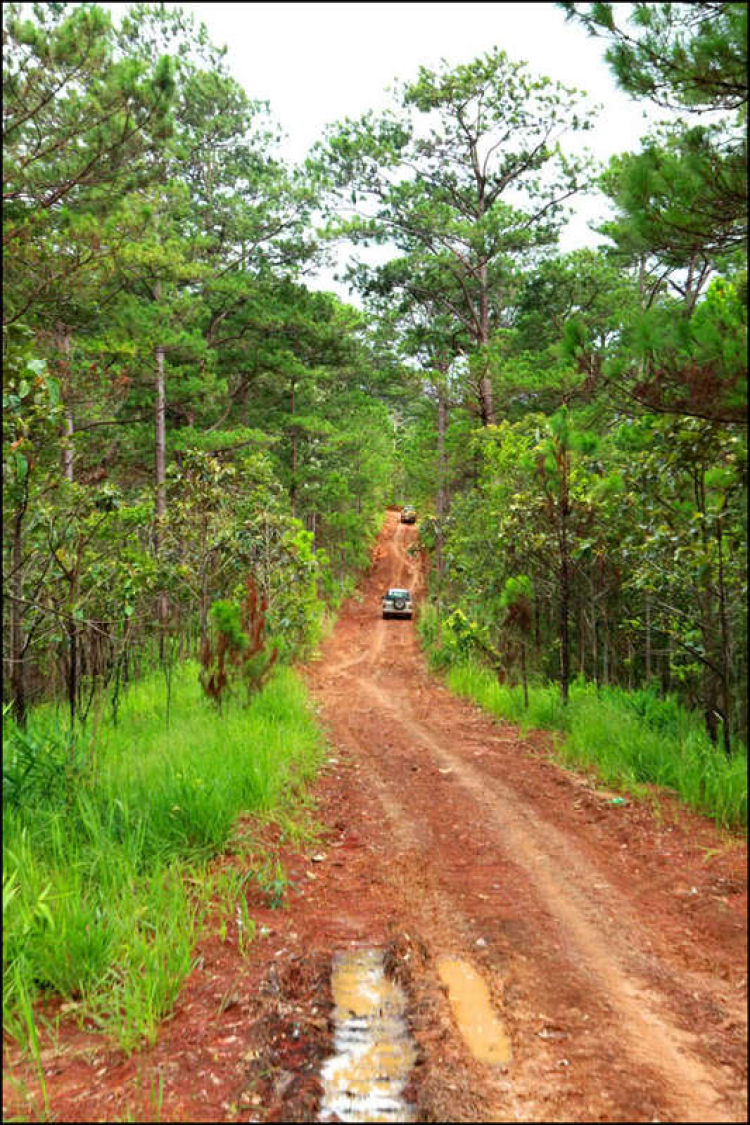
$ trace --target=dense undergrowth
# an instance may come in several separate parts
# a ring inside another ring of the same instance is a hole
[[[558,756],[567,763],[592,769],[603,782],[636,792],[645,783],[670,789],[687,805],[712,818],[720,826],[736,830],[747,828],[747,750],[737,743],[729,756],[710,741],[701,717],[685,709],[674,697],[662,697],[652,688],[629,691],[613,686],[598,687],[579,678],[571,684],[569,704],[563,707],[558,684],[532,682],[528,687],[528,707],[524,706],[523,687],[500,682],[495,672],[474,656],[437,641],[435,608],[428,604],[420,614],[419,629],[432,666],[443,671],[450,689],[472,700],[492,714],[518,723],[522,729],[545,729],[563,734],[554,743]]]
[[[30,1004],[43,994],[61,996],[79,1016],[91,1018],[129,1051],[154,1040],[161,1020],[168,1014],[193,963],[193,950],[210,901],[218,901],[241,919],[241,936],[252,941],[255,927],[247,912],[242,888],[247,879],[255,879],[274,905],[282,905],[286,878],[277,860],[267,854],[242,874],[212,873],[209,860],[220,852],[249,850],[261,855],[251,838],[237,832],[242,814],[279,821],[287,834],[311,830],[304,792],[322,753],[323,739],[313,719],[301,680],[288,668],[279,669],[248,707],[229,699],[220,716],[202,694],[195,664],[189,661],[175,670],[167,726],[164,679],[155,672],[131,686],[121,703],[117,725],[93,720],[70,738],[50,707],[36,709],[23,733],[6,716],[3,764],[3,948],[4,1028],[20,1041],[36,1042]]]

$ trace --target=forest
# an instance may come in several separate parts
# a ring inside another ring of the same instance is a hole
[[[686,731],[699,761],[695,803],[701,808],[712,776],[732,778],[731,809],[708,813],[736,827],[747,822],[747,539],[746,4],[634,4],[632,27],[618,25],[611,4],[562,3],[567,17],[598,37],[622,89],[670,113],[669,120],[603,167],[567,148],[596,115],[584,94],[535,73],[497,47],[459,67],[422,68],[394,87],[390,109],[332,123],[299,166],[281,160],[272,108],[243,91],[204,28],[175,5],[134,4],[117,16],[94,3],[4,4],[3,601],[4,835],[8,842],[4,880],[6,1010],[25,1028],[24,999],[42,987],[83,996],[109,957],[85,929],[114,891],[93,891],[89,915],[68,922],[87,949],[89,977],[69,976],[27,939],[60,919],[64,813],[77,804],[79,847],[106,823],[120,842],[140,832],[139,878],[164,861],[162,834],[134,828],[136,801],[112,811],[128,753],[125,732],[147,712],[179,742],[192,716],[217,754],[239,712],[269,699],[270,724],[297,704],[290,669],[309,657],[364,571],[387,507],[413,502],[430,586],[416,625],[436,671],[482,679],[506,693],[508,715],[564,729],[577,700],[610,716],[603,741],[613,741],[619,706],[658,733],[651,755],[676,728]],[[579,198],[596,189],[610,202],[599,245],[561,253],[558,238]],[[173,836],[192,858],[220,845],[250,789],[228,772],[237,805],[201,836],[195,824]],[[351,250],[345,272],[357,305],[307,283],[341,244]],[[127,1025],[133,1042],[168,1005],[188,962],[179,962],[167,995]],[[49,870],[34,855],[34,837],[48,831]],[[176,940],[172,931],[146,955],[158,961]],[[262,877],[270,893],[284,878],[270,867]],[[143,771],[141,800],[157,800]],[[299,738],[314,759],[315,735]],[[171,906],[173,926],[191,923]],[[388,248],[375,265],[368,247]]]

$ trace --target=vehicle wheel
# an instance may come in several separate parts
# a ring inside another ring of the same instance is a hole
[[[405,607],[405,601],[402,599],[394,599],[393,604],[395,609],[402,611]]]

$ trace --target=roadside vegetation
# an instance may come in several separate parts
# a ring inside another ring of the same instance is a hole
[[[194,963],[195,944],[204,922],[216,928],[239,916],[240,938],[247,948],[257,936],[242,889],[250,879],[277,905],[284,903],[285,875],[274,855],[263,851],[253,833],[256,825],[274,819],[288,835],[312,831],[305,793],[325,745],[298,677],[288,668],[277,671],[247,707],[237,698],[225,703],[221,717],[201,691],[195,662],[186,662],[175,672],[167,724],[164,677],[157,668],[126,690],[116,722],[91,720],[72,732],[50,706],[37,709],[23,731],[8,716],[4,733],[3,852],[3,930],[4,1028],[22,1041],[27,1039],[30,1004],[41,996],[60,996],[79,1018],[93,1021],[129,1052],[154,1038]],[[226,853],[254,853],[254,859],[230,874],[211,871],[211,858]]]
[[[739,4],[634,4],[628,16],[609,4],[563,3],[568,18],[601,39],[617,81],[631,96],[674,110],[673,119],[642,137],[639,150],[617,154],[602,168],[583,157],[576,136],[597,114],[580,92],[535,76],[497,47],[460,68],[425,69],[395,88],[388,113],[341,122],[317,148],[335,188],[331,222],[357,244],[379,239],[395,243],[398,253],[382,266],[353,265],[350,272],[369,308],[388,324],[420,391],[398,439],[410,500],[420,507],[420,541],[433,560],[429,592],[441,621],[471,621],[474,641],[510,682],[555,682],[564,708],[576,678],[629,691],[655,690],[700,714],[715,752],[731,756],[737,743],[747,744],[747,84],[747,7]],[[556,244],[578,192],[599,191],[610,214],[595,227],[601,243],[561,253]]]
[[[607,61],[628,93],[677,110],[675,118],[599,168],[578,143],[599,112],[586,94],[544,78],[496,47],[456,68],[422,69],[393,88],[389,111],[332,123],[299,167],[280,158],[272,109],[240,87],[205,30],[177,5],[4,4],[3,407],[4,1014],[8,1031],[35,1046],[34,1000],[55,994],[111,1031],[128,1050],[151,1039],[184,980],[211,895],[210,857],[241,844],[235,834],[242,816],[294,818],[321,746],[290,666],[309,655],[362,570],[388,504],[415,503],[430,588],[421,628],[457,687],[509,718],[566,732],[561,751],[621,782],[665,784],[724,825],[746,824],[747,675],[747,365],[746,4],[632,4],[625,29],[613,5],[564,3],[568,16],[605,41]],[[305,284],[339,242],[391,248],[385,265],[352,259],[345,274],[363,308]],[[578,197],[595,191],[608,206],[597,244],[561,253],[558,238]],[[284,880],[271,858],[257,877],[278,897]],[[242,905],[239,883],[225,886],[226,902]]]
[[[656,685],[632,691],[612,685],[599,686],[578,676],[571,684],[568,703],[563,705],[557,685],[550,683],[527,683],[525,699],[522,684],[498,681],[497,669],[488,665],[486,655],[466,643],[466,634],[449,621],[442,631],[442,644],[437,641],[437,613],[429,604],[420,614],[419,629],[431,666],[443,674],[449,687],[497,717],[517,723],[523,731],[535,729],[559,732],[563,737],[553,739],[554,752],[563,762],[590,771],[603,783],[643,796],[645,785],[668,788],[687,805],[712,818],[718,826],[733,830],[746,830],[748,813],[747,754],[745,747],[738,743],[729,755],[717,754],[701,716],[686,709],[675,696],[662,696]]]

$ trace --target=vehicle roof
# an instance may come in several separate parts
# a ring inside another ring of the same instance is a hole
[[[409,596],[409,590],[404,588],[389,588],[386,594],[395,596],[404,595]]]

